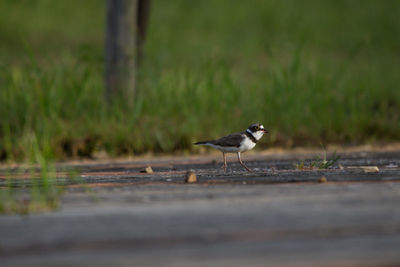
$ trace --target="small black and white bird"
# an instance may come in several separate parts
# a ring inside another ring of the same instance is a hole
[[[242,162],[241,158],[240,153],[253,149],[257,143],[267,131],[261,123],[255,123],[250,125],[246,131],[238,133],[234,133],[220,138],[215,140],[205,141],[196,142],[195,145],[202,145],[209,146],[215,148],[219,150],[223,153],[223,158],[224,162],[223,166],[225,173],[227,168],[226,157],[225,153],[237,153],[240,164],[250,172],[252,171]]]

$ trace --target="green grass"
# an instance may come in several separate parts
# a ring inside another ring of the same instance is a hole
[[[392,0],[375,1],[313,0],[230,1],[226,0],[188,1],[182,0],[153,2],[143,65],[139,74],[139,92],[134,107],[129,108],[122,104],[107,107],[103,94],[104,90],[103,79],[104,1],[7,0],[0,4],[0,157],[4,160],[28,160],[29,156],[26,146],[33,134],[37,136],[39,149],[48,148],[48,158],[59,159],[80,156],[90,156],[99,151],[105,151],[111,155],[137,154],[149,151],[164,152],[193,149],[191,143],[196,140],[216,137],[234,131],[239,131],[256,121],[262,122],[272,133],[264,140],[264,145],[315,145],[326,143],[354,144],[400,140],[400,92],[398,84],[400,49],[400,2]]]
[[[39,147],[38,141],[35,135],[31,135],[29,144],[25,148],[29,153],[30,162],[28,167],[10,167],[6,170],[6,178],[1,178],[0,193],[0,214],[28,214],[34,212],[39,212],[50,211],[58,208],[60,197],[64,190],[64,186],[56,178],[56,170],[54,162],[48,158],[50,154],[48,152],[52,149],[46,146],[42,152]],[[72,174],[70,178],[75,178]],[[1,174],[4,174],[4,168]]]
[[[340,156],[336,155],[336,151],[335,151],[328,157],[328,153],[325,147],[322,143],[321,146],[324,152],[322,157],[318,156],[310,161],[309,165],[306,164],[305,161],[299,161],[301,162],[295,164],[296,169],[301,170],[325,169],[328,169],[334,166],[340,158]]]

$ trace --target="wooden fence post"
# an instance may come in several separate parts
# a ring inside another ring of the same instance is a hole
[[[150,5],[150,0],[107,0],[106,38],[105,41],[105,68],[106,96],[107,100],[111,102],[117,99],[126,101],[127,105],[133,105],[136,87],[137,71],[140,61],[144,39],[147,28]]]
[[[137,44],[138,33],[137,24],[137,14],[138,0],[107,0],[106,36],[105,43],[105,71],[106,93],[106,97],[109,102],[124,99],[128,105],[132,105],[134,100],[136,81]]]

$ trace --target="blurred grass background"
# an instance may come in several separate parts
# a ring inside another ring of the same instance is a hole
[[[3,0],[0,5],[0,160],[24,160],[29,156],[26,148],[34,135],[48,158],[62,159],[79,156],[91,156],[103,150],[112,156],[149,152],[165,152],[192,150],[192,142],[204,138],[209,139],[246,128],[251,122],[262,122],[272,133],[264,140],[263,145],[293,146],[326,143],[352,144],[398,141],[400,137],[400,91],[399,85],[400,63],[400,0],[324,0],[258,0],[250,1],[216,0],[191,1],[183,0],[153,0],[151,8],[144,60],[139,75],[139,91],[134,108],[119,105],[107,106],[104,98],[103,67],[103,48],[105,13],[104,1],[92,0],[79,1],[29,0]]]

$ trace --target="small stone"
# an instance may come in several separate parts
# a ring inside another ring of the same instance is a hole
[[[140,171],[143,173],[153,173],[153,171],[151,167],[152,166],[147,166],[144,170]]]
[[[324,176],[323,176],[319,178],[318,182],[321,183],[326,183],[327,182],[327,178]]]
[[[195,183],[197,182],[197,178],[195,172],[193,171],[188,171],[185,176],[185,182],[188,183]]]

